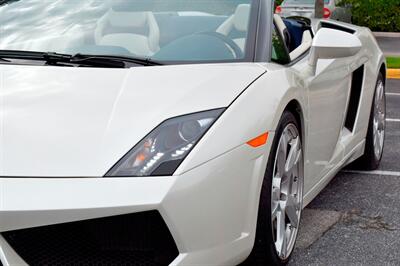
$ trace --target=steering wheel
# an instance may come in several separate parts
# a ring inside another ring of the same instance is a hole
[[[223,42],[231,48],[235,54],[236,59],[245,57],[244,56],[244,54],[242,50],[239,46],[239,45],[234,42],[233,40],[226,36],[220,33],[216,32],[201,32],[193,34],[196,35],[204,35],[211,36],[217,38]]]

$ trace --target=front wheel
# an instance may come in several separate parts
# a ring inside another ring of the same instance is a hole
[[[301,138],[298,123],[292,113],[285,111],[280,121],[272,146],[262,187],[259,206],[257,224],[255,244],[251,253],[245,264],[252,265],[284,265],[288,262],[295,245],[299,226],[302,208],[304,178],[303,173],[303,154]]]

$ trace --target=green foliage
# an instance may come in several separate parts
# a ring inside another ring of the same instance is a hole
[[[400,32],[400,0],[342,0],[340,5],[351,5],[352,9],[353,23],[357,25],[369,27],[372,31],[379,31]]]
[[[400,57],[390,57],[386,58],[387,62],[388,68],[400,68]]]
[[[282,0],[275,0],[276,6],[281,5],[281,3],[284,1]]]

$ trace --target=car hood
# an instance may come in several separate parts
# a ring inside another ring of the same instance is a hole
[[[103,176],[119,159],[156,126],[166,119],[184,114],[228,106],[248,85],[265,71],[257,64],[237,64],[191,65],[160,66],[125,69],[81,68],[42,66],[0,65],[0,176],[37,177],[86,177]]]

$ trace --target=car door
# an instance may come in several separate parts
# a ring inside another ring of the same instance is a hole
[[[309,141],[307,145],[306,174],[314,179],[313,183],[316,184],[323,177],[343,160],[344,152],[344,138],[348,136],[351,132],[345,126],[348,107],[351,93],[353,73],[362,66],[365,61],[360,53],[352,57],[332,59],[319,60],[315,74],[310,74],[306,79],[309,115],[308,132]]]
[[[332,164],[341,159],[342,155],[339,150],[339,155],[334,156],[342,128],[347,95],[350,82],[349,71],[345,66],[347,62],[336,60],[324,60],[319,63],[316,73],[311,73],[307,71],[308,65],[308,55],[296,59],[289,64],[289,73],[294,73],[293,85],[306,93],[307,100],[308,104],[306,112],[307,122],[305,123],[307,136],[304,140],[305,150],[305,187],[306,191],[312,188],[320,178],[324,175],[332,168]],[[272,55],[272,61],[283,64],[289,60],[288,51],[277,34],[277,30],[274,29],[272,41],[273,46]],[[332,160],[336,157],[336,161]]]
[[[344,141],[348,136],[350,131],[345,128],[345,124],[351,89],[353,72],[360,67],[363,63],[361,56],[357,55],[353,57],[322,60],[318,61],[317,67],[315,72],[309,71],[309,61],[310,53],[306,53],[295,59],[291,62],[281,36],[279,37],[274,27],[272,38],[272,61],[281,64],[287,65],[291,82],[293,82],[293,86],[305,92],[307,100],[307,110],[305,110],[306,125],[304,142],[305,148],[305,182],[305,189],[310,189],[314,186],[330,171],[342,161],[344,154]]]
[[[313,76],[309,76],[307,86],[309,118],[308,129],[307,153],[308,157],[306,161],[305,174],[313,178],[314,184],[331,170],[342,158],[343,154],[338,144],[343,124],[345,113],[347,98],[351,81],[350,77],[350,73],[343,60],[332,59],[330,60],[321,60],[318,65],[316,74]]]

